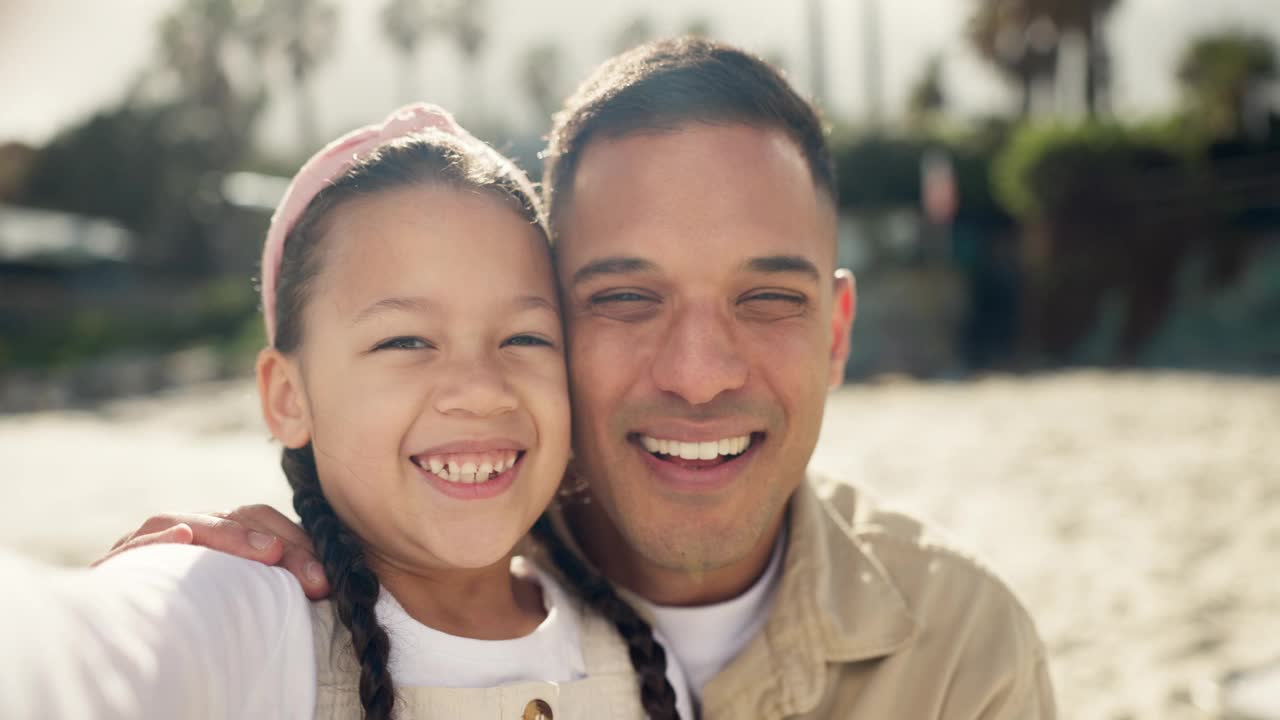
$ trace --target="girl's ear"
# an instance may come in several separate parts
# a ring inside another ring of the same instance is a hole
[[[256,365],[257,382],[263,417],[273,436],[288,448],[301,448],[310,441],[311,427],[307,401],[298,366],[293,360],[270,346],[259,352]]]

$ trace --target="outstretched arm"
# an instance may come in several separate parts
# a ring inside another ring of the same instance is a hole
[[[250,560],[284,568],[299,581],[307,597],[314,600],[326,597],[330,590],[321,564],[317,561],[310,538],[300,527],[276,509],[267,505],[249,505],[224,513],[195,514],[191,513],[166,513],[151,516],[137,529],[119,539],[105,556],[94,562],[94,567],[119,554],[141,547],[158,544],[190,544],[209,548]]]
[[[292,578],[282,570],[201,548],[170,544],[153,546],[116,557],[93,570],[49,567],[0,551],[0,569],[11,591],[0,593],[0,666],[0,717],[81,718],[88,720],[183,718],[210,720],[250,717],[311,718],[316,685],[310,605]]]

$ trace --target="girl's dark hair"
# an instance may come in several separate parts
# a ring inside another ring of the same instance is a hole
[[[277,284],[274,348],[285,353],[296,351],[304,338],[303,312],[325,257],[325,229],[334,210],[349,200],[383,191],[418,185],[435,185],[491,193],[508,200],[514,209],[547,236],[543,212],[532,184],[511,163],[486,145],[461,139],[440,131],[431,130],[394,140],[374,150],[315,196],[286,238]],[[332,588],[331,597],[340,622],[349,630],[360,669],[359,693],[366,720],[385,720],[392,717],[396,696],[388,667],[390,640],[373,612],[380,592],[379,579],[367,562],[359,538],[338,518],[322,492],[312,445],[299,448],[285,448],[280,462],[293,491],[293,505],[314,544]],[[614,623],[626,641],[632,663],[641,680],[641,701],[651,718],[677,718],[674,693],[665,676],[666,660],[663,648],[653,638],[650,627],[607,584],[551,533],[544,514],[535,527],[563,573],[591,606]]]
[[[626,602],[619,596],[611,584],[568,547],[554,529],[548,515],[544,513],[536,522],[532,529],[534,537],[544,546],[554,563],[576,592],[591,606],[614,625],[626,643],[630,659],[639,679],[642,705],[647,715],[654,720],[679,720],[674,689],[666,677],[667,661],[664,647],[654,638],[651,626]]]

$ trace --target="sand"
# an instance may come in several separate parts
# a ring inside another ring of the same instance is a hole
[[[814,465],[859,480],[891,504],[932,519],[957,541],[973,549],[1012,585],[1036,619],[1049,650],[1063,717],[1108,720],[1210,718],[1197,704],[1208,682],[1227,670],[1280,657],[1280,380],[1185,374],[1121,374],[1089,371],[1021,378],[999,377],[955,383],[894,382],[846,387],[833,395]],[[232,382],[115,404],[94,413],[48,413],[0,417],[0,544],[55,562],[79,564],[98,555],[120,535],[157,511],[226,509],[250,501],[287,506],[288,494],[248,383]]]

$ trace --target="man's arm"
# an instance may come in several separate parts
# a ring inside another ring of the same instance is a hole
[[[1018,669],[1009,692],[993,701],[981,714],[979,720],[1056,720],[1057,716],[1054,692],[1048,669],[1047,659],[1042,653],[1034,663]]]
[[[321,565],[316,558],[312,542],[307,534],[287,517],[274,508],[266,505],[249,505],[224,513],[197,514],[168,513],[151,516],[137,529],[118,540],[106,555],[92,564],[96,566],[117,555],[141,547],[157,544],[188,544],[205,547],[250,560],[284,568],[299,581],[307,597],[314,600],[326,597],[330,590]]]

